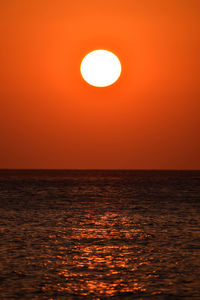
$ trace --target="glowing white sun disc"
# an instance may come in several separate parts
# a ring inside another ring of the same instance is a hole
[[[112,53],[112,52],[105,50],[95,50],[86,55],[82,61],[81,66],[81,72],[82,76],[86,82],[93,86],[100,87],[105,87],[113,84],[120,77],[121,71],[121,64],[117,56]]]

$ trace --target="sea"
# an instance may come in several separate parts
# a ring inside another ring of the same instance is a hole
[[[0,299],[127,299],[183,300],[200,299],[200,171],[116,170],[0,170]]]

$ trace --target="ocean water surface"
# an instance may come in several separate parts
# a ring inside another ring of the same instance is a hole
[[[200,171],[93,171],[14,170],[0,170],[0,299],[166,299],[200,299]]]

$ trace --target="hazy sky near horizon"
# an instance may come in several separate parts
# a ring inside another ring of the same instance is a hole
[[[1,0],[0,5],[0,128],[0,168],[115,168],[138,169],[200,169],[200,1],[196,0],[170,0],[166,1],[154,0],[104,0],[100,1],[34,0]],[[113,85],[105,88],[92,87],[83,80],[80,73],[80,64],[85,54],[96,49],[107,49],[119,56],[122,66],[121,78]]]

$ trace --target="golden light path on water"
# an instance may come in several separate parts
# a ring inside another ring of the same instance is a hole
[[[117,214],[107,213],[97,220],[93,219],[91,225],[95,228],[90,228],[91,215],[83,216],[88,222],[83,229],[82,226],[72,227],[70,237],[73,249],[71,253],[69,251],[69,236],[64,234],[62,230],[55,235],[50,235],[49,239],[54,241],[58,246],[56,251],[57,253],[55,260],[47,260],[44,266],[48,269],[59,269],[58,276],[60,282],[52,286],[47,285],[42,288],[47,292],[50,288],[62,293],[77,294],[85,296],[100,295],[114,296],[120,289],[120,293],[127,293],[144,292],[146,291],[144,282],[150,277],[157,276],[153,274],[143,275],[141,282],[132,275],[142,269],[144,270],[146,265],[150,265],[151,257],[144,257],[144,255],[140,255],[140,250],[136,248],[134,257],[134,251],[133,246],[128,242],[134,239],[143,241],[148,239],[148,235],[140,229],[136,228],[130,228],[130,218],[123,216],[119,217]],[[53,256],[49,247],[49,255],[52,259]],[[120,222],[117,227],[116,218]],[[60,240],[63,240],[63,245],[60,245]],[[67,242],[67,247],[64,246]]]

